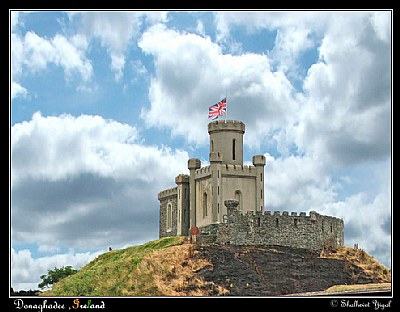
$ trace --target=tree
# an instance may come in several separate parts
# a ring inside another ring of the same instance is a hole
[[[54,270],[48,270],[48,275],[44,274],[39,277],[42,279],[42,282],[38,284],[38,287],[42,289],[49,286],[70,275],[74,274],[78,271],[71,266],[66,266],[59,268],[55,267]]]

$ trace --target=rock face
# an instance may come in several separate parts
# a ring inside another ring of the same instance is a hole
[[[197,272],[204,280],[225,287],[229,292],[229,296],[273,296],[297,293],[323,290],[337,284],[357,284],[379,282],[370,278],[358,267],[342,260],[334,259],[319,258],[317,253],[304,249],[298,249],[280,246],[261,246],[206,245],[196,247],[199,252],[196,256],[207,258],[212,264]]]

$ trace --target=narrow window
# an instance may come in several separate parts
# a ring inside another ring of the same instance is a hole
[[[279,218],[276,218],[276,227],[280,226],[279,225]]]
[[[219,179],[220,175],[220,171],[218,169],[218,176],[217,176]]]
[[[324,233],[324,222],[322,220],[322,233]]]
[[[298,223],[298,219],[295,218],[294,221],[294,226],[297,227]]]
[[[214,147],[213,140],[211,140],[211,152],[214,152]]]
[[[263,190],[261,188],[261,200],[263,197]]]
[[[263,181],[263,175],[264,174],[260,173],[260,181]]]
[[[233,139],[232,148],[232,159],[235,160],[236,156],[235,158],[236,154],[235,156],[236,143],[236,139]]]
[[[333,231],[333,226],[331,224],[330,229],[331,234]]]
[[[217,194],[219,195],[220,190],[219,186],[217,187],[218,193]]]
[[[219,202],[217,205],[217,211],[219,214],[220,211],[219,206]]]
[[[203,218],[207,217],[207,193],[204,193],[203,196]]]
[[[167,230],[171,230],[172,224],[172,205],[170,204],[168,204],[167,209]]]
[[[260,227],[261,225],[261,219],[259,216],[257,219],[257,226]]]

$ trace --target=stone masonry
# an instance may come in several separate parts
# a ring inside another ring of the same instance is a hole
[[[320,250],[328,242],[334,245],[340,246],[344,244],[343,229],[344,229],[343,220],[338,218],[321,215],[314,211],[311,211],[308,216],[303,211],[298,215],[295,211],[290,214],[285,210],[282,214],[276,210],[273,214],[269,210],[264,213],[260,212],[248,212],[244,214],[235,209],[238,204],[237,200],[226,200],[225,204],[229,210],[224,223],[214,224],[200,228],[200,233],[197,238],[197,242],[239,245],[278,245],[290,247]]]

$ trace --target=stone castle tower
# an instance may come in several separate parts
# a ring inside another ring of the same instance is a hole
[[[188,160],[189,175],[178,175],[175,179],[177,187],[159,192],[158,197],[161,205],[160,214],[160,237],[175,235],[188,235],[188,230],[194,226],[200,227],[215,223],[223,223],[223,216],[227,214],[227,209],[224,205],[224,200],[233,198],[239,201],[238,211],[263,211],[264,205],[264,167],[266,163],[265,156],[257,155],[253,157],[253,166],[243,165],[243,136],[245,132],[245,126],[243,122],[235,120],[213,121],[208,124],[208,131],[210,138],[209,166],[201,167],[201,160],[194,158]]]
[[[248,243],[285,245],[290,246],[294,245],[306,248],[314,246],[318,247],[328,241],[332,241],[338,245],[343,245],[343,220],[320,215],[312,211],[308,217],[302,212],[298,217],[296,213],[289,214],[285,211],[281,216],[279,212],[264,214],[264,168],[266,160],[264,155],[255,155],[252,159],[253,166],[243,165],[243,136],[245,132],[245,126],[243,122],[235,120],[212,121],[207,125],[210,141],[209,165],[201,168],[201,161],[195,157],[188,160],[189,175],[180,174],[174,179],[177,186],[159,192],[158,197],[160,204],[159,237],[183,235],[188,236],[191,228],[196,227],[200,230],[200,234],[206,235],[208,241],[243,244]],[[225,202],[234,202],[234,208],[226,206]],[[331,231],[325,231],[329,224]]]

